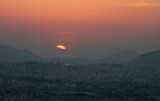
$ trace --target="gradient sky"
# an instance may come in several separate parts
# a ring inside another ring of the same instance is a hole
[[[95,58],[99,58],[104,57],[109,54],[113,52],[124,50],[134,50],[140,52],[144,52],[159,49],[160,39],[160,0],[0,0],[0,44],[4,44],[18,48],[23,48],[28,49],[37,54],[44,57],[52,57],[73,58],[78,57]],[[56,46],[60,44],[64,45],[68,48],[66,51],[57,49]]]

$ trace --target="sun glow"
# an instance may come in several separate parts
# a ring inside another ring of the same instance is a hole
[[[68,49],[63,45],[57,45],[56,47],[60,49],[64,50]]]

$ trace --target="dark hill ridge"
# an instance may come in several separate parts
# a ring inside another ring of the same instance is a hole
[[[91,60],[83,58],[67,59],[58,59],[54,58],[50,59],[44,59],[27,50],[22,50],[18,49],[3,45],[0,45],[0,62],[15,62],[32,61],[44,61],[57,62],[57,61],[66,63],[67,64],[88,64],[105,63],[109,63],[124,64],[126,63],[138,65],[139,64],[150,64],[159,63],[160,61],[160,50],[147,53],[140,55],[137,53],[133,51],[124,51],[120,52],[110,55],[107,57],[103,59],[97,60]]]
[[[99,61],[103,62],[108,63],[113,63],[124,64],[129,62],[137,58],[139,54],[133,51],[120,51],[122,52],[118,52],[114,54],[110,55],[107,57]]]
[[[103,59],[98,60],[94,60],[82,58],[78,58],[70,59],[69,58],[65,59],[60,59],[58,58],[46,59],[51,62],[55,62],[59,61],[64,63],[73,64],[89,64],[104,63],[111,63],[124,64],[134,60],[139,54],[133,51],[121,51],[123,52],[119,52],[111,55]]]
[[[56,62],[60,61],[58,62],[63,62],[67,64],[87,64],[104,63],[115,63],[122,64],[127,63],[135,59],[138,55],[139,54],[133,51],[125,51],[116,53],[109,56],[103,59],[97,60],[92,60],[83,58],[79,58],[69,59],[70,58],[64,59],[55,58],[47,59],[43,59],[40,57],[27,50],[22,50],[14,48],[4,45],[0,45],[0,62],[15,62],[32,61],[45,61]]]
[[[27,50],[21,50],[7,46],[3,45],[0,45],[0,62],[16,62],[31,61],[38,61],[42,59],[43,58],[41,58],[38,56]]]
[[[159,62],[160,62],[160,50],[158,50],[156,51],[150,52],[143,54],[139,56],[133,61],[132,60],[131,64],[153,64]]]

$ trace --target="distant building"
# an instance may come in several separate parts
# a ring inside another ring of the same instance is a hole
[[[3,101],[3,97],[1,95],[0,97],[0,101]]]
[[[5,97],[4,96],[4,101],[27,101],[27,98],[24,96],[13,95],[9,95]]]

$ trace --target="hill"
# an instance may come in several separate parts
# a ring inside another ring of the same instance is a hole
[[[124,64],[129,62],[137,58],[139,54],[133,51],[124,51],[120,52],[110,55],[107,57],[99,61],[102,62],[107,63],[111,63]]]
[[[0,45],[0,62],[16,62],[31,61],[38,61],[42,59],[43,58],[41,58],[38,56],[27,50],[21,50],[7,46],[3,45]]]
[[[160,51],[158,50],[159,51],[155,51],[143,54],[139,56],[133,61],[132,60],[131,64],[154,64],[160,62]]]

